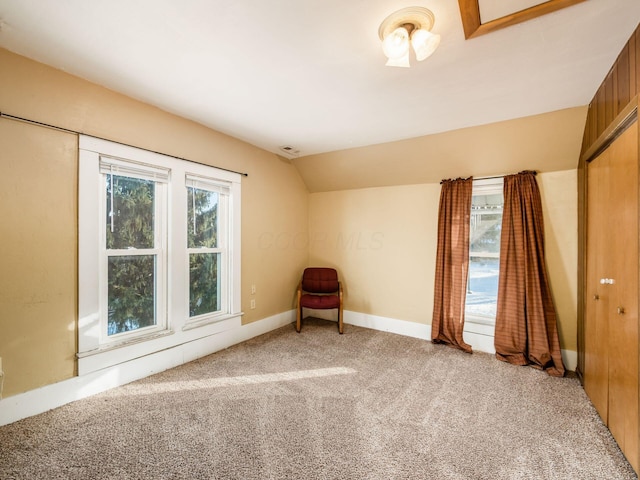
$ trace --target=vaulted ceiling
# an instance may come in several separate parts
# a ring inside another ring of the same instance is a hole
[[[640,0],[590,0],[466,41],[457,0],[184,0],[121,0],[99,1],[73,0],[3,0],[0,4],[0,46],[195,121],[278,154],[281,145],[292,145],[303,156],[400,140],[568,108],[587,105],[640,19]],[[436,17],[433,31],[443,37],[437,51],[422,63],[412,59],[411,69],[386,67],[378,35],[378,25],[387,15],[400,8],[414,5],[430,8]],[[480,0],[488,3],[512,3],[505,0]],[[530,4],[549,3],[532,0],[518,0]]]

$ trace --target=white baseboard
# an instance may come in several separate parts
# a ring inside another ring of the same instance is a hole
[[[296,311],[291,310],[261,320],[133,360],[125,363],[49,385],[0,400],[0,426],[59,407],[66,404],[180,365],[224,349],[294,322]],[[344,323],[421,339],[430,341],[431,329],[430,325],[349,311],[344,311]],[[493,353],[493,337],[475,333],[465,332],[464,338],[475,350]],[[561,350],[566,369],[574,371],[577,365],[577,352],[570,350]],[[314,316],[321,311],[313,311]]]
[[[395,319],[350,311],[344,311],[344,323],[387,332],[418,338],[431,341],[431,325]],[[483,334],[481,329],[472,329],[473,331],[468,331],[470,328],[465,330],[463,337],[466,342],[471,345],[474,350],[495,354],[494,339],[492,335]],[[561,350],[563,360],[566,370],[575,371],[577,367],[577,352],[572,350]]]
[[[302,312],[303,318],[310,317],[333,321],[337,322],[338,318],[338,309],[318,309],[308,308],[304,307]],[[294,309],[294,315],[296,313]]]
[[[571,371],[575,372],[577,368],[578,364],[578,352],[573,350],[567,350],[561,349],[562,358],[565,366],[565,369]]]
[[[295,321],[295,309],[268,318],[199,339],[107,368],[9,397],[0,400],[0,426],[59,407],[66,404],[183,364],[216,352],[289,324]]]
[[[431,329],[430,325],[378,316],[369,314],[344,310],[344,323],[358,326],[402,335],[431,341]]]

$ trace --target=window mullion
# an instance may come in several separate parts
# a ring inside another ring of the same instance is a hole
[[[155,255],[159,255],[163,252],[161,248],[155,248],[151,249],[106,249],[107,256],[132,256]]]
[[[206,247],[191,247],[193,248],[188,248],[187,251],[189,254],[208,253],[224,253],[224,249],[220,248]]]
[[[490,252],[470,252],[469,255],[470,257],[479,258],[499,258],[500,256],[499,252],[494,253]]]

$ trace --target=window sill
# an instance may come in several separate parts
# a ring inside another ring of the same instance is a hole
[[[182,327],[182,331],[187,331],[209,325],[221,322],[238,317],[242,317],[244,314],[244,312],[238,312],[240,313],[225,314],[208,317],[198,320],[193,321],[186,324]]]
[[[241,326],[241,313],[209,318],[209,323],[199,324],[199,328],[186,328],[181,325],[176,325],[174,330],[169,330],[132,339],[128,342],[123,342],[112,345],[103,345],[94,350],[78,353],[78,375],[83,375],[117,365],[126,363],[136,359],[147,357],[147,361],[153,362],[153,358],[157,355],[171,351],[183,359],[184,353],[179,353],[179,348],[189,344],[194,345],[208,337],[212,337],[235,330]],[[194,358],[199,357],[194,353],[197,349],[190,351]],[[175,365],[185,362],[181,361]]]
[[[80,352],[76,354],[76,358],[82,358],[122,348],[168,336],[173,335],[175,332],[171,330],[165,330],[160,332],[155,332],[147,335],[143,335],[127,340],[102,345],[96,349],[84,352]]]
[[[488,317],[478,317],[470,316],[465,318],[464,332],[487,336],[490,337],[494,337],[495,333],[495,319]]]

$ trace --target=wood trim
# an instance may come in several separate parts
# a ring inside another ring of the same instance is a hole
[[[578,262],[577,266],[578,292],[577,327],[578,363],[576,370],[579,380],[583,383],[585,349],[584,326],[586,279],[586,200],[588,188],[586,174],[587,164],[598,156],[603,151],[621,134],[638,119],[640,110],[640,95],[635,95],[632,99],[600,136],[593,142],[587,150],[583,152],[579,160],[578,171]],[[587,122],[587,130],[590,122]]]
[[[585,127],[580,158],[584,157],[588,152],[592,152],[594,147],[611,129],[612,122],[615,126],[618,117],[640,92],[640,27],[638,27],[620,53],[616,61],[595,94],[589,106]]]
[[[602,152],[618,136],[638,117],[638,107],[640,96],[636,95],[618,115],[613,120],[603,132],[583,154],[580,159],[580,164],[586,164]]]
[[[636,464],[640,459],[640,438],[637,439],[638,443],[636,444],[637,450],[635,453]],[[640,122],[636,127],[638,130],[639,139],[637,149],[637,159],[640,159]],[[636,109],[636,113],[640,112],[640,95],[638,95],[634,101]],[[640,300],[640,278],[638,278],[638,288],[637,295]],[[640,467],[637,464],[633,466],[636,473],[638,475]],[[638,212],[640,212],[640,191],[637,198],[638,204]],[[637,173],[638,176],[637,180],[640,186],[640,167]],[[640,395],[638,395],[638,412],[640,412]],[[637,320],[639,324],[638,327],[640,333],[640,314]],[[639,347],[638,356],[638,361],[640,366],[640,349]],[[638,245],[638,254],[640,259],[640,242]],[[640,385],[640,370],[638,373],[638,382]],[[640,275],[640,270],[637,270],[635,274]],[[640,428],[637,434],[640,437]],[[640,34],[635,37],[640,39]]]
[[[486,23],[481,23],[479,4],[479,0],[458,0],[465,36],[466,39],[474,38],[503,28],[535,18],[584,1],[586,0],[549,0],[543,3],[505,16]]]
[[[577,203],[578,217],[578,239],[577,246],[578,252],[577,267],[577,344],[578,358],[576,372],[581,384],[584,385],[585,345],[584,321],[586,306],[585,300],[586,292],[586,193],[586,163],[580,160],[577,172],[577,187],[578,199]]]
[[[586,196],[588,187],[586,179],[586,165],[607,147],[640,113],[640,27],[637,27],[593,97],[588,109],[578,167],[578,303],[577,316],[578,366],[577,370],[578,376],[582,381],[585,360],[584,343],[584,318],[586,278]],[[613,83],[610,100],[612,105],[606,105],[607,82],[610,77]],[[607,113],[610,119],[613,111],[613,121],[607,124]]]

